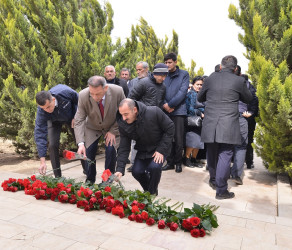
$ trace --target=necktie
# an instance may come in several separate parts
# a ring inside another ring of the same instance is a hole
[[[102,99],[98,104],[102,118],[103,120],[104,114],[104,107],[102,103]]]

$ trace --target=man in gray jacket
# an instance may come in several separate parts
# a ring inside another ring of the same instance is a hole
[[[203,87],[199,92],[197,98],[199,102],[206,102],[203,124],[202,128],[201,139],[207,146],[207,163],[209,168],[210,178],[209,184],[212,188],[216,188],[216,199],[227,199],[235,197],[234,193],[227,190],[228,186],[227,181],[230,175],[230,164],[233,153],[234,145],[238,145],[241,144],[241,139],[239,121],[238,101],[240,100],[248,104],[252,99],[252,95],[248,89],[244,79],[234,74],[237,64],[237,59],[233,56],[225,56],[221,62],[221,71],[212,73],[205,81]]]

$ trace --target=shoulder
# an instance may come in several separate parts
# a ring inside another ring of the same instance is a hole
[[[77,92],[75,91],[68,86],[63,84],[59,84],[55,86],[50,89],[50,92],[53,94],[59,94],[59,93],[72,91]]]
[[[87,96],[89,96],[89,87],[88,87],[84,89],[79,92],[79,98],[83,98]]]

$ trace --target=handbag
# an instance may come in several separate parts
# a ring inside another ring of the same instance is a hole
[[[202,120],[201,116],[188,116],[187,119],[187,125],[190,127],[202,127]]]

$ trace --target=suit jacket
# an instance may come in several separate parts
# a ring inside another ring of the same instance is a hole
[[[116,140],[117,144],[114,146],[118,147],[119,143],[119,133],[118,126],[116,120],[116,113],[117,113],[119,104],[125,97],[122,87],[120,87],[109,83],[107,92],[105,93],[104,114],[104,119],[102,119],[99,107],[97,102],[92,99],[89,92],[89,88],[83,89],[79,94],[78,106],[77,111],[75,117],[75,121],[74,130],[77,144],[84,141],[86,148],[87,148],[102,135],[105,135],[108,131],[116,135]]]
[[[231,144],[241,144],[239,120],[238,101],[240,100],[248,104],[252,99],[252,95],[247,86],[243,77],[236,76],[233,71],[225,68],[218,72],[212,73],[205,81],[202,88],[199,92],[197,98],[198,102],[206,102],[201,136],[201,140],[206,143],[214,143],[212,142]]]

